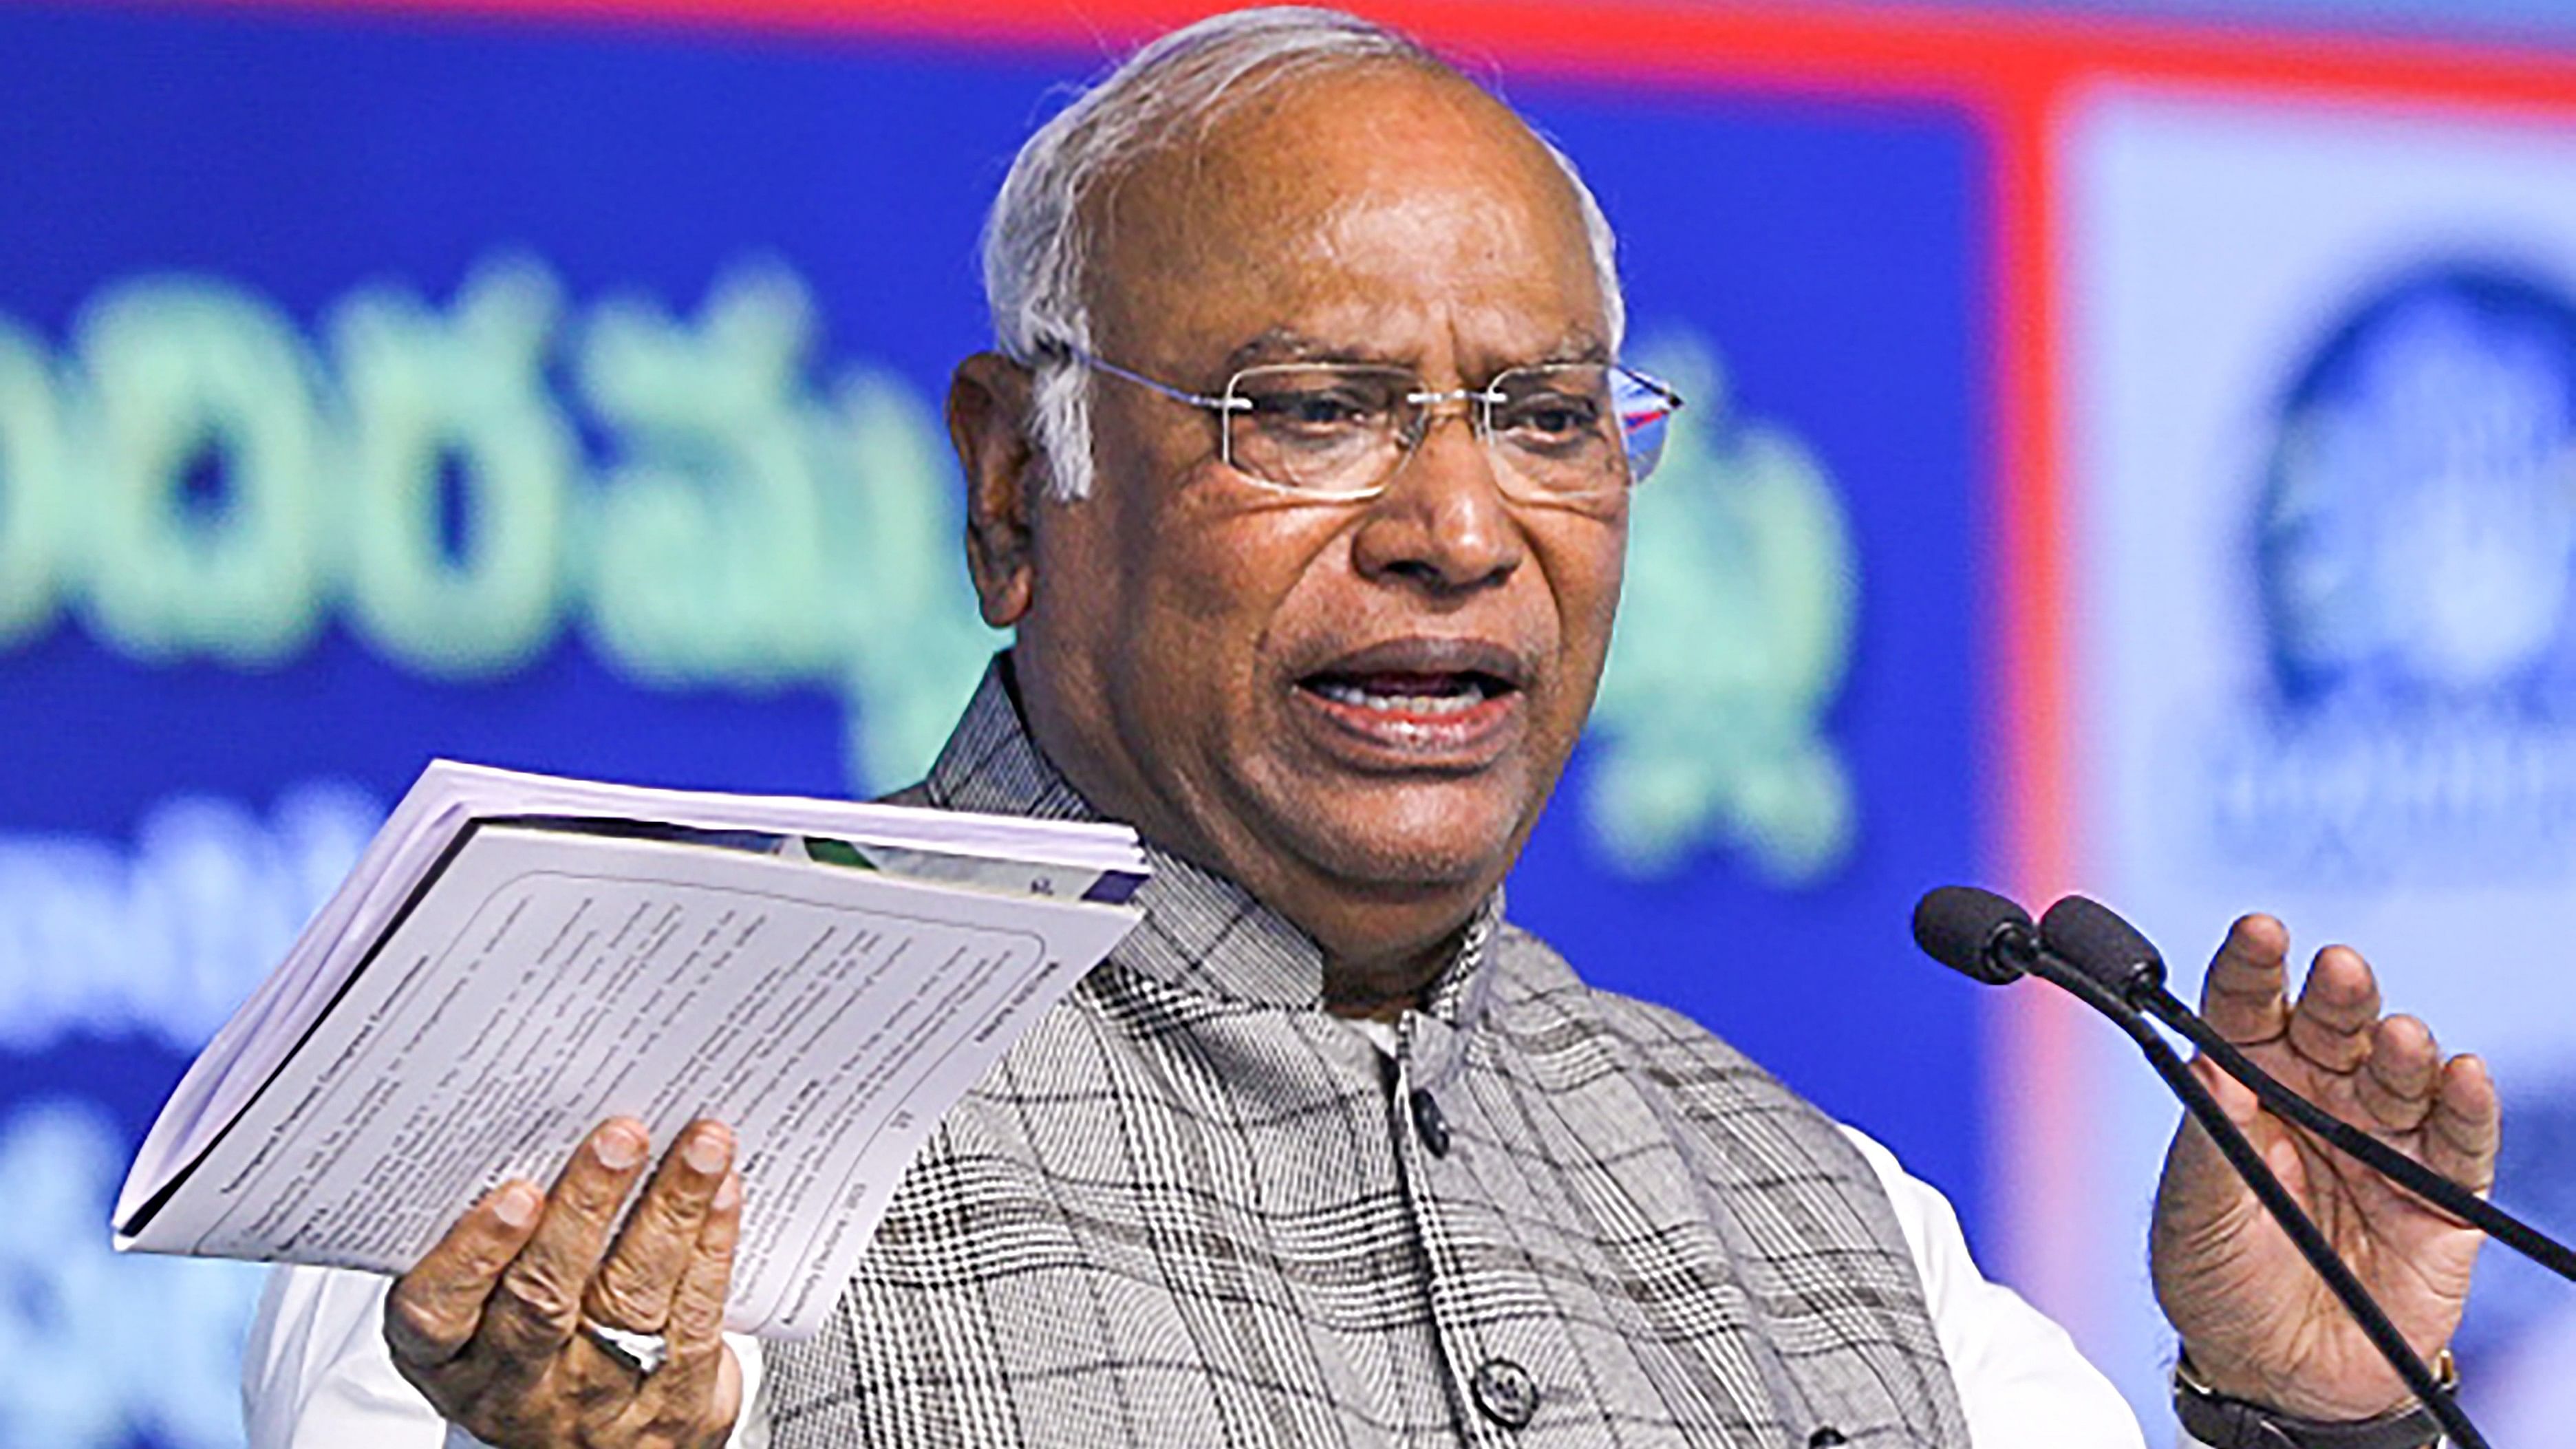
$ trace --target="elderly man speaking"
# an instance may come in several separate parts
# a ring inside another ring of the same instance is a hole
[[[1977,1272],[1940,1197],[1703,1030],[1667,1012],[1587,987],[1546,945],[1504,921],[1497,892],[1578,739],[1602,667],[1620,583],[1628,503],[1676,397],[1617,361],[1623,316],[1607,223],[1570,164],[1496,99],[1398,35],[1330,11],[1262,9],[1217,17],[1161,39],[1044,126],[1017,157],[989,224],[985,276],[1000,346],[958,367],[947,413],[970,493],[969,562],[986,620],[1016,630],[915,801],[929,806],[1130,821],[1156,853],[1143,926],[1013,1049],[924,1146],[823,1335],[762,1346],[721,1332],[741,1194],[724,1125],[696,1123],[658,1162],[635,1122],[604,1123],[551,1186],[504,1185],[396,1284],[298,1269],[275,1280],[245,1370],[257,1446],[685,1446],[1373,1444],[2135,1446],[2137,1424],[2057,1329]],[[2201,1134],[2186,1131],[2171,1151],[2156,1215],[2154,1275],[2198,1394],[2243,1401],[2244,1444],[2423,1446],[2433,1430]],[[2211,973],[2209,1012],[2280,1075],[2474,1187],[2489,1181],[2499,1109],[2483,1068],[2380,1009],[2367,965],[2330,949],[2288,1002],[2281,926],[2254,916],[2236,924]],[[2459,1320],[2478,1235],[2350,1176],[2241,1093],[2212,1082],[2422,1353],[2441,1351]]]

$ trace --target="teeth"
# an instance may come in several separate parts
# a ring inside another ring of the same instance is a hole
[[[1324,680],[1313,683],[1310,687],[1317,693],[1334,702],[1357,707],[1366,707],[1369,697],[1355,686],[1337,680]]]
[[[1315,692],[1337,703],[1378,712],[1427,717],[1435,717],[1462,714],[1483,703],[1487,696],[1482,686],[1470,683],[1459,693],[1451,695],[1402,695],[1374,693],[1354,683],[1340,680],[1323,680],[1311,686]]]

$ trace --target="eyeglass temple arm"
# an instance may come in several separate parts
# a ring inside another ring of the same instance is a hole
[[[1107,373],[1179,402],[1219,412],[1248,411],[1253,405],[1250,400],[1190,392],[1116,364],[1069,343],[1057,342],[1049,345],[1071,359],[1093,369]]]
[[[1685,399],[1672,386],[1661,379],[1621,363],[1613,363],[1614,369],[1635,385],[1649,392],[1670,411],[1679,411],[1685,404]]]

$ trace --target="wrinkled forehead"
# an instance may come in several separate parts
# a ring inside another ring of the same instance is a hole
[[[1093,243],[1088,289],[1098,343],[1158,365],[1197,365],[1255,335],[1284,331],[1359,348],[1550,353],[1606,333],[1604,305],[1578,198],[1560,166],[1516,114],[1464,79],[1409,63],[1389,62],[1287,81],[1158,147],[1095,194],[1085,218]]]

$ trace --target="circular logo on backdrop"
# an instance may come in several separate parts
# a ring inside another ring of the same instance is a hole
[[[2287,397],[2262,508],[2258,551],[2276,680],[2287,703],[2303,712],[2329,706],[2458,707],[2576,716],[2576,451],[2576,308],[2540,283],[2495,271],[2450,267],[2421,273],[2370,299],[2321,346]]]
[[[2284,393],[2257,509],[2254,552],[2272,697],[2214,759],[2221,836],[2302,875],[2562,872],[2576,857],[2576,304],[2549,282],[2496,267],[2456,264],[2421,268],[2371,293],[2326,329]]]

